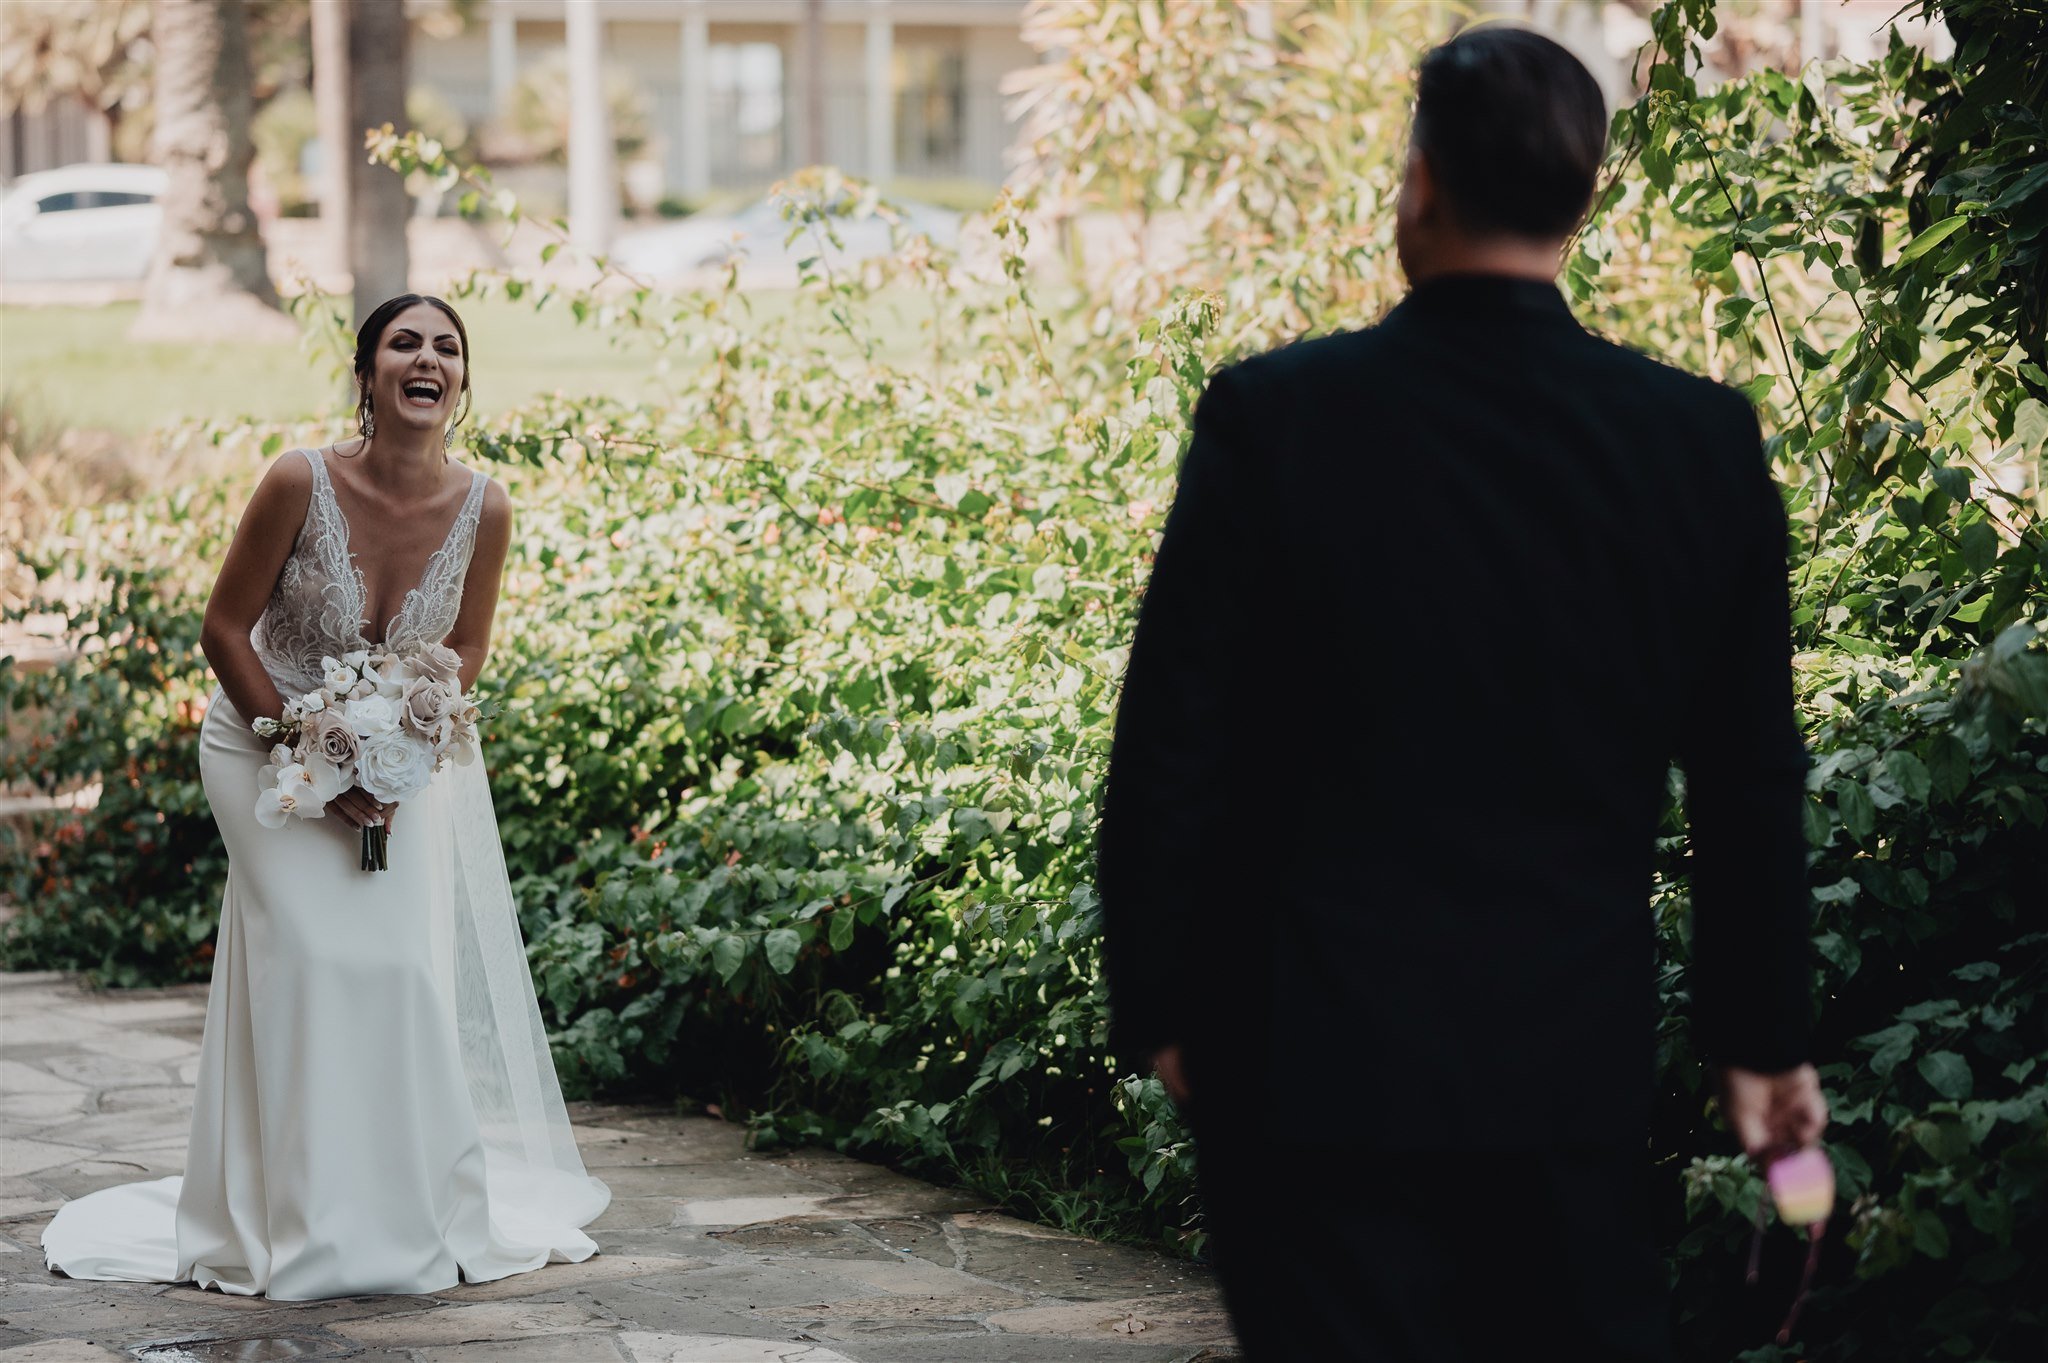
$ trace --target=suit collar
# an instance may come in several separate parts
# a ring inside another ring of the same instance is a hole
[[[1443,315],[1482,316],[1510,313],[1534,313],[1576,322],[1564,297],[1555,282],[1495,274],[1450,274],[1433,277],[1414,287],[1396,308],[1395,313],[1429,316]]]

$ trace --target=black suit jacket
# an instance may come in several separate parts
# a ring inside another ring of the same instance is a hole
[[[1707,1057],[1771,1072],[1805,1061],[1809,1019],[1808,910],[1801,812],[1805,758],[1791,695],[1785,516],[1744,397],[1585,332],[1552,284],[1457,275],[1425,282],[1375,327],[1286,347],[1219,372],[1205,393],[1132,644],[1101,815],[1099,865],[1116,1056],[1130,1067],[1169,1041],[1187,1047],[1198,1107],[1304,1118],[1329,1139],[1390,1146],[1497,1146],[1639,1136],[1652,1092],[1656,1000],[1650,886],[1652,842],[1673,758],[1686,770],[1693,853],[1693,1035]]]

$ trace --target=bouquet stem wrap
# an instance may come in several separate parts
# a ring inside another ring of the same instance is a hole
[[[361,850],[360,869],[367,871],[382,871],[388,869],[388,829],[382,825],[366,825],[361,831]]]

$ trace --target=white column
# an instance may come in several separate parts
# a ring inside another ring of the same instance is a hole
[[[508,6],[501,3],[492,9],[489,26],[489,76],[490,94],[493,112],[505,109],[508,92],[516,79],[517,63],[516,19]]]
[[[824,0],[803,0],[802,19],[796,30],[794,46],[799,56],[796,92],[799,97],[798,148],[797,165],[802,166],[823,165],[828,159],[825,134],[826,117]]]
[[[867,176],[871,182],[886,189],[895,176],[895,104],[892,63],[893,47],[893,26],[886,8],[889,0],[869,0],[872,9],[866,23],[865,61]]]
[[[711,188],[710,153],[710,117],[708,39],[708,24],[698,0],[690,0],[682,14],[680,35],[681,125],[678,131],[681,158],[680,193],[687,198],[702,198]]]
[[[603,23],[597,0],[565,0],[565,19],[570,85],[568,168],[570,236],[579,245],[594,252],[607,249],[618,211],[613,139],[602,87]]]

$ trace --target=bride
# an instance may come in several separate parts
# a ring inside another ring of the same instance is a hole
[[[206,794],[229,855],[185,1175],[102,1190],[62,1206],[41,1240],[48,1265],[75,1278],[179,1282],[284,1300],[435,1291],[589,1257],[597,1248],[581,1229],[606,1207],[609,1189],[586,1173],[573,1141],[526,964],[482,763],[449,767],[406,809],[380,804],[359,787],[336,798],[325,817],[260,827],[253,813],[269,745],[249,725],[321,683],[321,660],[387,643],[402,649],[441,643],[459,653],[465,692],[483,669],[512,526],[502,486],[447,456],[469,390],[467,330],[447,302],[410,293],[384,303],[363,322],[355,355],[361,434],[325,449],[292,451],[272,465],[244,514],[206,608],[201,645],[220,682],[202,725],[200,766]],[[360,870],[358,829],[381,823],[389,836],[387,871]]]

